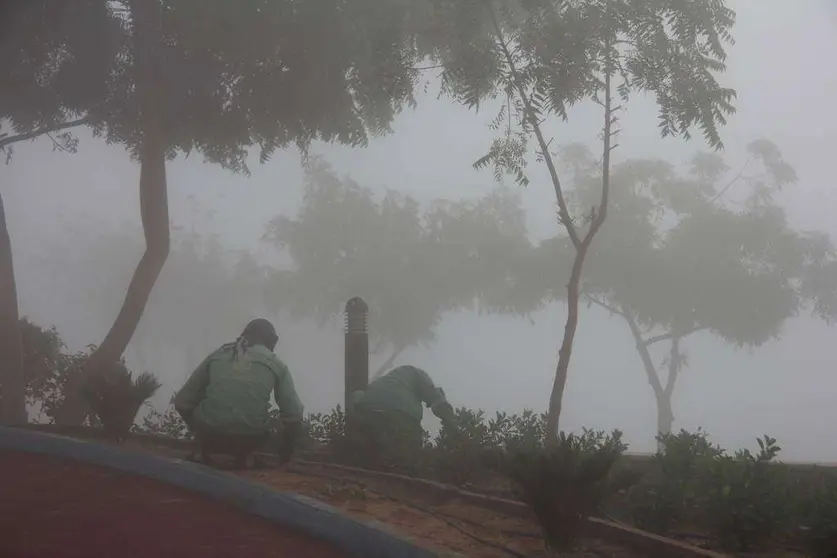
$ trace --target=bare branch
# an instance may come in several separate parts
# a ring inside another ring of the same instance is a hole
[[[745,162],[742,166],[737,175],[732,178],[714,197],[710,199],[709,203],[712,204],[716,202],[720,198],[736,183],[741,179],[745,178],[743,174],[746,169],[755,157],[755,155],[751,155]]]
[[[12,136],[5,134],[0,134],[0,150],[12,144],[36,138],[41,135],[47,134],[87,124],[89,120],[88,116],[83,118],[40,128],[24,133]]]
[[[613,314],[622,316],[626,317],[624,311],[589,294],[585,295],[587,300],[605,309]]]
[[[488,8],[497,37],[499,45],[508,64],[514,87],[524,107],[525,118],[532,127],[552,180],[559,208],[559,215],[571,241],[578,250],[582,245],[582,241],[572,221],[555,164],[550,155],[549,146],[544,137],[534,110],[523,87],[514,59],[503,34],[501,30],[492,6],[489,4]]]
[[[612,67],[609,63],[605,71],[604,84],[604,116],[602,170],[602,188],[601,197],[598,209],[595,213],[589,229],[582,242],[583,247],[588,247],[606,219],[610,188],[610,158],[612,150],[613,125],[616,121],[612,101],[611,81]]]
[[[643,341],[643,345],[646,347],[659,342],[669,340],[676,338],[682,338],[699,331],[709,329],[705,326],[698,327],[694,327],[684,331],[675,332],[671,331],[651,337]]]

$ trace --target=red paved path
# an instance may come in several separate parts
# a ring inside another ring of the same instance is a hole
[[[71,460],[22,452],[0,451],[0,555],[4,558],[213,558],[256,558],[269,557],[306,558],[345,558],[346,554],[325,543],[238,511],[227,505],[161,482]]]

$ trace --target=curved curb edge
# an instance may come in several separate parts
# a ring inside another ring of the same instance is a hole
[[[69,458],[150,478],[208,496],[216,500],[228,503],[246,512],[292,528],[316,538],[330,542],[350,555],[360,558],[435,558],[441,555],[411,543],[408,539],[376,525],[354,520],[335,508],[317,500],[296,494],[279,492],[242,478],[193,463],[146,454],[129,452],[109,446],[51,434],[47,434],[10,427],[0,427],[0,449],[23,451]]]

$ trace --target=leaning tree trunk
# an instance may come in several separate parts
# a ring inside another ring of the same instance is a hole
[[[567,302],[567,318],[561,346],[548,408],[546,427],[546,443],[551,444],[557,442],[560,415],[562,411],[562,405],[574,340],[577,329],[579,304],[581,271],[587,250],[583,246],[578,249],[573,265],[571,276],[567,288],[568,297]]]
[[[168,256],[170,245],[170,238],[165,160],[167,143],[163,132],[159,91],[163,84],[159,77],[160,56],[159,47],[162,35],[161,8],[159,0],[129,0],[134,42],[136,80],[139,105],[141,141],[139,155],[141,167],[139,188],[141,217],[146,241],[146,250],[134,273],[118,315],[106,337],[89,359],[81,373],[69,382],[65,401],[56,418],[60,424],[82,424],[88,411],[81,389],[89,375],[99,374],[120,358],[138,326],[153,287]]]
[[[19,317],[19,313],[11,243],[6,221],[2,197],[0,193],[0,372],[0,424],[22,424],[27,422],[27,415],[25,397],[25,380],[23,366],[23,353]]]

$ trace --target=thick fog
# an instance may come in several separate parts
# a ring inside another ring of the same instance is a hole
[[[142,247],[137,198],[138,167],[121,147],[108,146],[82,131],[78,154],[55,153],[49,138],[17,145],[11,164],[0,167],[0,177],[15,258],[21,313],[41,325],[55,325],[73,349],[101,341],[115,314]],[[799,174],[799,182],[781,193],[795,228],[826,231],[837,241],[837,196],[832,165],[837,148],[837,119],[832,115],[837,92],[837,71],[829,61],[837,50],[837,6],[828,0],[807,0],[790,5],[780,0],[740,0],[730,3],[739,13],[724,83],[738,90],[737,111],[722,132],[729,164],[743,161],[747,142],[761,137],[774,141]],[[834,348],[837,331],[803,313],[785,325],[781,339],[753,350],[737,350],[704,332],[684,340],[690,365],[682,372],[674,396],[676,428],[705,427],[717,442],[728,447],[752,446],[764,432],[779,439],[786,460],[837,461],[837,448],[828,433],[837,419],[837,353]],[[410,347],[396,361],[421,366],[443,387],[454,404],[494,411],[546,410],[565,316],[564,304],[554,303],[533,315],[532,320],[461,313],[447,313],[430,347]],[[494,134],[486,127],[496,111],[488,105],[477,114],[436,95],[439,86],[429,72],[427,92],[418,98],[418,108],[401,113],[391,135],[373,140],[367,149],[355,149],[315,144],[311,153],[323,156],[339,173],[377,191],[396,189],[423,201],[479,196],[496,187],[491,171],[474,171],[471,164],[487,150]],[[245,250],[265,264],[276,260],[276,250],[261,240],[267,223],[276,215],[294,216],[302,199],[303,178],[299,152],[288,149],[261,166],[254,153],[251,176],[235,175],[201,161],[200,155],[175,160],[167,166],[171,217],[176,239],[192,232],[206,240],[215,235],[224,248]],[[599,309],[583,307],[565,398],[562,429],[622,428],[634,451],[651,451],[656,421],[654,397],[625,324]],[[319,329],[313,322],[298,323],[257,305],[244,311],[243,316],[264,315],[275,321],[282,337],[277,353],[288,363],[307,411],[326,411],[342,400],[342,337],[339,322]],[[660,139],[652,100],[635,99],[622,116],[616,162],[633,157],[660,157],[679,164],[704,145],[701,140]],[[229,319],[207,324],[200,307],[188,307],[153,294],[138,334],[150,338],[166,324],[175,324],[207,348],[234,339],[246,321],[231,311]],[[166,384],[153,403],[162,406],[204,356],[161,340],[140,346],[134,341],[126,354],[129,366],[154,371]],[[533,241],[558,234],[552,185],[538,163],[530,166],[531,185],[521,192]],[[567,123],[554,121],[548,130],[557,143],[582,142],[596,149],[601,120],[599,108],[585,104],[573,110]],[[119,235],[133,235],[134,251],[118,256],[89,259],[91,241]],[[225,303],[214,294],[203,302],[206,307]],[[168,261],[156,289],[171,278]],[[385,357],[372,356],[373,371]],[[96,297],[112,297],[106,305],[95,302]],[[437,427],[428,417],[425,427]]]

